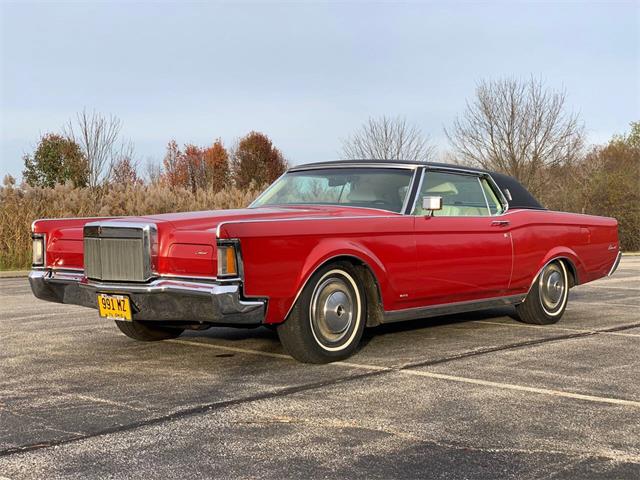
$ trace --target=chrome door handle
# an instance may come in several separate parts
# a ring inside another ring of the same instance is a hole
[[[510,222],[507,220],[494,220],[496,221],[492,221],[491,226],[497,226],[502,227],[510,225]]]

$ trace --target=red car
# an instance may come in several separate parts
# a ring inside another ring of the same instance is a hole
[[[569,288],[612,274],[620,259],[616,219],[547,211],[513,178],[492,172],[443,164],[396,161],[344,161],[311,164],[291,168],[246,209],[156,215],[141,217],[36,220],[33,224],[33,268],[29,281],[36,297],[46,300],[97,308],[101,317],[114,320],[122,332],[137,340],[149,341],[175,338],[186,329],[203,329],[215,326],[257,327],[262,325],[276,328],[285,349],[299,361],[319,363],[343,359],[354,353],[366,326],[513,304],[522,322],[548,324],[557,322],[566,308]]]

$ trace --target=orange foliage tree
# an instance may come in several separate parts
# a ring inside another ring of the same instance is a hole
[[[133,185],[142,183],[142,179],[139,178],[136,164],[128,157],[124,157],[118,161],[112,166],[110,182],[119,185]]]
[[[202,148],[192,144],[185,145],[184,152],[180,150],[174,139],[168,144],[166,153],[163,161],[164,171],[164,179],[169,186],[187,188],[195,192],[199,189],[208,188],[218,191],[224,188],[229,181],[229,155],[219,138],[210,147]]]
[[[252,131],[244,137],[240,139],[233,155],[233,169],[235,184],[240,188],[246,188],[253,182],[257,185],[262,185],[271,183],[281,175],[287,169],[287,163],[279,149],[275,147],[270,139],[263,133]]]

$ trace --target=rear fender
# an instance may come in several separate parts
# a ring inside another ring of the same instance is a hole
[[[579,285],[586,274],[586,271],[584,263],[573,249],[563,246],[559,246],[552,249],[544,256],[542,261],[538,265],[531,280],[531,284],[532,284],[546,265],[556,259],[561,259],[566,261],[569,263],[568,267],[574,277],[575,282],[574,286]]]

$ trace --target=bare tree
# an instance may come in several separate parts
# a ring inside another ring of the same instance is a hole
[[[134,151],[133,144],[129,141],[120,141],[120,135],[122,124],[119,118],[111,115],[108,117],[96,112],[89,113],[85,109],[76,115],[75,121],[70,120],[64,128],[64,132],[67,137],[79,145],[89,164],[89,186],[94,187],[107,180],[111,177],[114,164],[125,158],[132,158]]]
[[[163,174],[162,165],[151,158],[147,160],[145,168],[145,174],[147,182],[152,185],[157,185],[161,183]]]
[[[451,129],[445,131],[457,157],[465,163],[478,165],[485,168],[502,172],[513,176],[523,183],[534,194],[540,193],[545,181],[544,168],[571,163],[580,157],[584,143],[584,129],[577,115],[565,111],[566,95],[563,91],[550,91],[542,82],[532,78],[528,82],[511,79],[481,82],[476,89],[476,95],[472,102],[467,102],[467,107],[462,117],[456,119]]]
[[[392,118],[384,116],[378,118],[370,118],[353,134],[342,142],[342,154],[345,159],[367,159],[382,160],[386,159],[393,160],[399,159],[410,160],[428,160],[434,155],[434,149],[418,127],[407,123],[406,119],[402,117]]]

